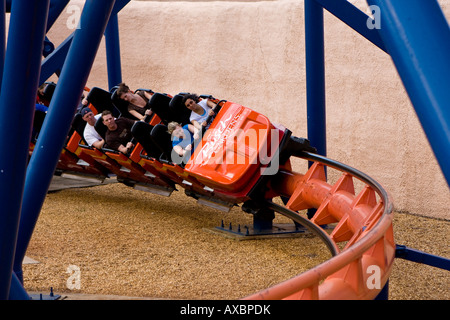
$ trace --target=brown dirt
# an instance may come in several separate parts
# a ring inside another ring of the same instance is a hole
[[[110,295],[172,299],[238,299],[278,283],[302,272],[330,258],[327,248],[314,236],[306,234],[297,238],[238,241],[208,231],[220,225],[222,219],[227,224],[251,225],[251,217],[239,208],[235,208],[228,214],[197,204],[195,200],[184,195],[183,191],[174,192],[169,198],[135,190],[119,183],[87,188],[68,189],[48,195],[43,207],[26,255],[41,263],[24,265],[24,284],[27,291],[47,293],[52,286],[56,293]],[[432,299],[449,300],[449,272],[396,258],[390,281],[390,299]],[[394,228],[397,243],[438,255],[449,257],[448,245],[450,222],[399,213],[395,215]],[[68,290],[67,281],[70,275],[66,269],[71,265],[79,266],[81,273],[81,289]],[[290,222],[282,217],[277,217],[275,222]]]

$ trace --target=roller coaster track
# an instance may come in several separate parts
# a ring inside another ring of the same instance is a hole
[[[280,172],[273,187],[290,198],[285,208],[271,202],[267,204],[270,208],[304,226],[320,237],[325,243],[332,254],[330,259],[313,268],[279,284],[244,298],[248,300],[313,299],[375,299],[388,280],[395,256],[395,245],[392,226],[393,206],[390,196],[379,183],[367,175],[342,163],[312,153],[302,152],[300,157],[314,162],[305,175],[288,172]],[[342,175],[333,186],[326,182],[325,166],[341,171]],[[310,221],[304,218],[295,211],[314,207],[318,210]],[[355,195],[353,177],[365,184],[360,193]],[[320,225],[337,223],[330,235],[323,231]],[[341,251],[338,244],[345,244]]]

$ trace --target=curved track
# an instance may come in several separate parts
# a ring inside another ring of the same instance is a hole
[[[388,280],[395,254],[395,245],[392,229],[392,215],[393,205],[389,195],[378,182],[365,174],[348,166],[315,154],[304,152],[301,157],[315,162],[305,175],[282,171],[275,187],[283,194],[289,196],[286,208],[272,206],[273,209],[312,230],[322,238],[332,253],[336,250],[337,254],[327,261],[289,280],[245,298],[246,299],[373,299],[378,295]],[[342,176],[333,186],[326,183],[324,165],[342,171]],[[317,212],[308,224],[294,211],[316,207]],[[337,223],[330,235],[317,231],[318,225]],[[366,184],[359,194],[355,195],[353,183],[353,177]],[[337,249],[341,243],[345,243],[342,250]]]

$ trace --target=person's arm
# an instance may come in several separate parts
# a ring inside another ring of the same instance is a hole
[[[98,149],[104,148],[103,147],[103,146],[105,142],[102,138],[101,140],[98,140],[93,143],[92,142],[92,146]]]
[[[189,127],[189,129],[192,133],[193,131],[193,137],[196,141],[199,137],[199,133],[201,130],[201,125],[195,120],[192,121],[193,125]],[[191,130],[192,127],[192,132]]]
[[[183,156],[185,151],[184,151],[182,147],[178,145],[175,145],[173,148],[176,153],[181,156]]]
[[[135,110],[129,110],[129,113],[135,117],[140,120],[144,120],[145,116],[141,115],[140,113]]]
[[[145,91],[144,92],[144,96],[149,100],[150,100],[152,96],[149,92]]]
[[[99,149],[102,147],[104,143],[103,139],[99,138],[99,136],[94,135],[94,133],[86,127],[85,131],[84,132],[84,139],[89,146],[93,146]],[[100,141],[103,141],[101,144],[101,147],[99,147],[97,146]]]
[[[119,151],[125,154],[128,154],[130,150],[134,147],[134,144],[130,142],[128,142],[126,146],[124,146],[121,144],[118,148]]]
[[[207,101],[207,105],[212,109],[214,109],[216,105],[216,103],[215,103],[209,99]]]
[[[201,129],[201,124],[196,120],[192,120],[191,122],[194,128],[194,134],[196,129],[197,131]]]

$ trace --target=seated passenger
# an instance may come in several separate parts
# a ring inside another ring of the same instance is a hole
[[[47,87],[48,83],[44,83],[38,88],[37,92],[36,103],[39,104],[44,105],[48,107],[50,102],[49,97],[46,97],[45,94],[45,88]]]
[[[151,97],[150,93],[142,90],[137,92],[138,93],[133,93],[128,86],[124,83],[120,83],[117,92],[117,97],[122,100],[128,102],[128,112],[133,116],[140,120],[144,120],[146,115],[150,115],[154,112],[149,108],[148,102]]]
[[[133,149],[134,145],[131,141],[133,137],[131,130],[132,127],[136,121],[123,117],[115,119],[112,114],[110,110],[106,110],[101,113],[103,123],[107,128],[105,136],[105,142],[109,149],[110,148],[119,151],[125,154],[127,154]]]
[[[206,126],[206,120],[208,116],[212,116],[216,113],[212,110],[216,105],[214,102],[209,99],[200,99],[200,97],[194,94],[189,94],[183,97],[183,103],[191,112],[190,120],[193,126],[191,131],[194,135],[194,139],[198,139],[201,132],[202,126]]]
[[[35,105],[35,109],[36,111],[40,111],[46,113],[47,113],[48,109],[48,107],[43,104],[39,103],[36,103]]]
[[[185,159],[189,159],[191,152],[193,139],[192,134],[188,127],[189,124],[182,126],[176,122],[170,122],[168,125],[168,132],[171,136],[173,150],[181,157],[185,157]]]
[[[97,120],[101,117],[101,114],[94,115],[91,109],[87,107],[83,107],[80,112],[84,121],[86,121],[86,125],[83,134],[84,139],[88,145],[100,149],[102,148],[105,142],[103,138],[100,135],[95,129],[95,124]]]
[[[32,141],[36,140],[38,136],[46,116],[47,110],[48,112],[48,107],[40,103],[36,103],[35,105],[35,109],[33,121],[32,136]]]

